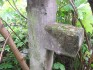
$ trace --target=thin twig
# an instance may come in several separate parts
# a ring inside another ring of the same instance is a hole
[[[14,1],[15,0],[12,0],[15,7],[17,11],[18,11],[20,15],[26,19],[27,19],[18,9]]]
[[[87,35],[86,30],[81,20],[81,19],[78,18],[77,8],[76,7],[73,1],[74,0],[69,0],[72,7],[73,8],[76,15],[76,17],[80,23],[84,30],[86,40],[88,47],[89,51],[90,49],[90,44],[88,40],[88,36]]]
[[[28,19],[19,11],[18,8],[16,7],[16,4],[15,4],[14,0],[12,0],[14,4],[14,6],[10,2],[9,0],[7,0],[8,2],[12,7],[14,10],[16,10],[23,18]],[[15,7],[14,7],[15,6]]]
[[[75,5],[73,0],[69,0],[70,3],[75,13],[77,18],[78,18],[77,7]]]
[[[73,0],[69,0],[70,3],[73,9],[72,12],[72,25],[75,26],[76,26],[78,15],[77,11],[77,7],[75,5]]]
[[[88,40],[88,36],[87,35],[86,30],[81,20],[79,18],[78,20],[83,28],[84,30],[85,37],[87,45],[88,45],[88,46],[89,51],[91,46]]]
[[[9,35],[6,39],[4,44],[2,48],[2,50],[0,54],[0,62],[1,62],[3,54],[5,47],[6,44],[10,36],[10,33]]]
[[[12,4],[11,4],[9,0],[7,0],[8,2],[14,10],[16,10]]]

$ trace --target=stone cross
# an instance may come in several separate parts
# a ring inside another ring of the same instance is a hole
[[[75,26],[65,24],[61,24],[55,23],[57,24],[50,24],[49,26],[49,24],[45,26],[45,29],[50,36],[50,38],[52,42],[51,44],[53,45],[50,47],[46,46],[48,47],[44,47],[47,49],[53,51],[58,54],[61,54],[72,57],[75,57],[80,49],[84,39],[84,32],[83,28],[73,27]]]

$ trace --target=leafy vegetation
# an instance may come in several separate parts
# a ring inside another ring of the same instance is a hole
[[[23,17],[22,16],[22,15],[25,16],[26,16],[26,10],[25,9],[26,5],[26,1],[24,0],[14,0],[14,3],[13,0],[7,0],[9,1],[4,0],[0,0],[0,19],[1,17],[4,21],[3,20],[4,24],[11,34],[15,43],[21,52],[24,48],[28,48],[28,44],[27,37],[28,37],[27,32],[27,23],[25,18]],[[14,55],[11,51],[8,45],[6,45],[4,54],[3,59],[0,65],[0,70],[17,70],[15,69],[20,70],[20,68],[19,64]],[[15,2],[16,6],[14,4]],[[22,14],[21,16],[20,13]],[[28,57],[27,58],[28,60]]]
[[[27,33],[27,29],[26,14],[26,9],[25,11],[26,4],[26,0],[0,0],[0,19],[1,17],[4,21],[3,20],[5,27],[6,25],[6,28],[10,31],[12,36],[14,40],[14,41],[21,52],[24,49],[22,48],[27,48],[28,46],[27,37],[28,37]],[[88,68],[92,69],[93,67],[93,50],[91,49],[93,44],[93,17],[91,9],[87,1],[88,0],[75,0],[75,6],[77,7],[78,11],[78,17],[82,22],[84,26],[86,33],[88,37],[88,41],[90,45],[90,49],[89,50],[89,45],[88,45],[86,40],[86,36],[85,35],[85,39],[80,52],[77,57],[73,60],[74,66],[74,70],[78,70],[81,69],[85,70],[85,68],[90,69]],[[72,11],[74,11],[72,7],[69,2],[69,0],[57,0],[58,7],[57,16],[57,17],[56,21],[60,23],[69,24],[73,25],[72,24]],[[13,54],[9,48],[9,47],[7,44],[5,51],[2,63],[0,65],[0,70],[16,70],[14,69],[20,70],[19,64],[18,63]],[[53,67],[54,70],[65,70],[66,66],[63,64],[61,63],[63,62],[58,62],[56,59]],[[79,21],[77,21],[76,26],[78,27],[82,27]],[[14,32],[12,32],[12,30],[7,26],[10,25]],[[6,23],[7,21],[8,25]],[[16,35],[17,33],[17,37]]]
[[[62,64],[58,62],[54,64],[53,68],[56,69],[65,70],[65,66]]]
[[[92,54],[93,50],[88,48],[92,48],[93,42],[92,44],[93,40],[93,17],[91,9],[89,3],[88,4],[87,0],[75,0],[75,3],[74,1],[76,8],[77,6],[78,18],[79,19],[81,20],[84,27],[83,27],[85,30],[85,34],[88,36],[85,36],[85,39],[81,49],[79,55],[74,59],[72,63],[74,64],[73,70],[82,70],[80,69],[85,70],[85,68],[88,70],[93,68],[93,63],[92,65],[93,61],[92,59],[93,57],[93,52]],[[72,26],[72,17],[73,19],[72,15],[72,11],[74,11],[71,5],[68,0],[57,0],[58,5],[57,18],[57,22],[59,22],[67,24],[71,24]],[[79,21],[77,21],[76,26],[78,27],[82,27],[82,26]],[[86,38],[88,38],[88,42],[86,39]]]

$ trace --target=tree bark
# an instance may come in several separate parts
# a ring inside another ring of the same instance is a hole
[[[45,25],[48,24],[54,24],[54,23],[56,20],[56,11],[57,9],[56,4],[56,0],[27,0],[27,12],[28,26],[29,42],[29,46],[30,52],[29,50],[30,56],[30,70],[51,70],[52,65],[53,61],[53,55],[54,53],[50,51],[45,51],[47,50],[43,47],[52,46],[51,39],[50,39],[48,34],[44,29]],[[49,52],[51,53],[48,53]]]

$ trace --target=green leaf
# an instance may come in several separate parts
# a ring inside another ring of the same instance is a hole
[[[0,6],[3,6],[4,3],[3,0],[0,0]]]
[[[88,51],[87,45],[85,44],[83,44],[81,49],[83,54],[87,51]]]
[[[91,64],[92,69],[93,68],[93,64]]]
[[[65,70],[65,66],[62,64],[58,62],[54,64],[53,68],[56,69]]]
[[[0,64],[0,69],[6,69],[14,67],[11,65],[13,64],[8,63],[4,63]]]
[[[10,50],[10,47],[7,45],[6,44],[5,50],[8,51]]]
[[[68,4],[65,6],[61,8],[65,11],[69,11],[73,10],[72,6],[69,4]]]
[[[81,19],[84,26],[86,30],[86,32],[88,32],[92,34],[93,30],[93,26],[92,28],[93,22],[93,18],[92,14],[91,9],[88,3],[84,4],[83,4],[79,7],[78,8],[79,12],[78,10],[79,16],[77,16]]]
[[[78,7],[82,4],[86,3],[88,1],[86,0],[75,0],[75,5]]]
[[[23,44],[23,42],[21,42],[17,44],[17,47],[21,47]]]

